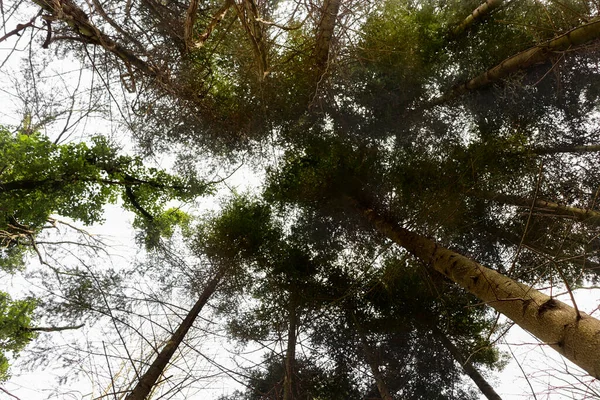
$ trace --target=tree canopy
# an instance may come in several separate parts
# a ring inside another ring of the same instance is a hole
[[[247,388],[223,395],[229,399],[364,398],[451,399],[476,398],[478,390],[490,400],[502,398],[485,378],[506,363],[497,346],[506,325],[516,324],[589,374],[592,387],[600,376],[600,320],[577,305],[575,289],[598,282],[600,238],[598,127],[600,14],[598,4],[590,0],[539,1],[347,0],[272,1],[262,0],[121,1],[37,0],[17,2],[4,11],[11,22],[26,15],[29,19],[0,39],[19,44],[27,31],[30,77],[41,87],[44,63],[35,64],[36,52],[50,60],[71,56],[91,72],[90,92],[101,93],[113,124],[130,134],[140,155],[172,155],[175,173],[147,167],[142,156],[122,156],[104,136],[90,136],[86,142],[59,144],[28,128],[42,123],[41,113],[15,131],[0,129],[0,261],[5,271],[17,270],[28,248],[39,254],[35,238],[52,225],[54,213],[87,224],[101,222],[105,204],[119,201],[126,210],[133,211],[147,258],[119,280],[130,290],[109,306],[110,289],[92,274],[71,274],[72,281],[95,285],[102,307],[84,303],[111,321],[129,373],[116,373],[107,360],[107,392],[132,400],[172,393],[186,398],[188,381],[200,379],[187,362],[197,343],[220,335],[237,344],[237,361],[246,349],[260,348],[256,361],[234,369],[212,364]],[[170,207],[172,199],[191,203],[220,185],[233,193],[210,215]],[[212,185],[196,177],[240,164],[255,174],[245,185],[250,194],[240,194],[225,178]],[[117,324],[141,342],[148,355],[133,356]],[[155,294],[132,293],[134,274]],[[197,329],[204,318],[223,330]],[[166,310],[162,320],[149,310],[154,306]],[[165,371],[176,368],[175,379]]]

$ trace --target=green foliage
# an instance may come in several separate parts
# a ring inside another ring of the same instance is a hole
[[[32,299],[14,300],[6,293],[0,291],[0,382],[6,381],[10,376],[8,370],[9,367],[8,356],[9,351],[13,359],[17,357],[19,352],[33,339],[38,335],[30,329],[32,317],[38,301]]]
[[[187,221],[180,211],[163,211],[168,201],[175,199],[185,201],[210,192],[211,188],[193,177],[185,181],[158,169],[145,167],[140,158],[121,155],[103,137],[94,137],[90,146],[84,143],[58,145],[38,133],[25,134],[20,132],[13,134],[5,129],[0,129],[0,152],[4,155],[0,163],[0,237],[3,249],[2,262],[10,269],[18,260],[20,251],[11,249],[24,245],[31,245],[35,236],[47,223],[51,213],[83,222],[87,225],[103,221],[103,208],[105,204],[115,203],[120,195],[124,202],[124,207],[137,214],[136,226],[148,228],[148,245],[156,244],[157,235],[172,235],[174,225]]]

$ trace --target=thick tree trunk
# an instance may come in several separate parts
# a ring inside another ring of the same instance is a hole
[[[587,224],[596,226],[600,226],[600,212],[588,209],[584,209],[576,207],[561,205],[557,203],[540,199],[530,199],[523,197],[498,193],[479,191],[474,192],[475,196],[486,199],[505,204],[523,207],[532,207],[549,215],[562,216],[569,217]]]
[[[435,336],[452,355],[455,359],[462,367],[465,372],[472,380],[486,397],[488,400],[503,400],[494,389],[472,364],[471,362],[464,357],[460,349],[442,332],[436,327],[432,327]]]
[[[495,9],[502,5],[504,2],[504,0],[487,0],[479,6],[467,17],[457,26],[453,29],[452,34],[454,36],[458,36],[471,27],[475,22],[488,15]]]
[[[428,103],[428,106],[433,106],[441,104],[467,92],[477,90],[505,78],[514,73],[534,65],[546,62],[556,53],[576,49],[577,47],[600,37],[600,16],[583,25],[574,29],[547,42],[530,48],[504,60],[499,64],[465,83],[457,86],[444,95]]]
[[[288,333],[286,354],[283,400],[293,400],[293,383],[295,359],[297,320],[297,307],[296,294],[291,291],[288,307]]]
[[[393,400],[391,394],[379,369],[379,364],[370,345],[369,345],[365,334],[354,313],[352,313],[352,318],[361,343],[361,346],[370,369],[375,381],[382,400]]]
[[[358,210],[365,215],[378,230],[419,259],[461,286],[554,349],[596,378],[600,378],[600,321],[567,305],[544,294],[527,285],[515,281],[460,254],[445,248],[425,237],[396,225],[371,209],[354,202]]]
[[[162,350],[157,356],[146,372],[142,375],[134,388],[125,399],[127,400],[145,400],[170,361],[176,350],[193,324],[202,309],[214,292],[223,277],[226,269],[222,267],[208,283],[200,297]]]

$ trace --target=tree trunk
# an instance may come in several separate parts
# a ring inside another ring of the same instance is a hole
[[[382,400],[394,400],[387,386],[379,369],[378,363],[371,347],[368,343],[366,336],[355,315],[352,311],[352,318],[361,343],[362,348],[366,359],[375,380],[379,392]]]
[[[590,225],[600,226],[600,212],[588,209],[583,209],[576,207],[568,206],[549,201],[538,199],[535,200],[513,195],[481,191],[474,192],[475,196],[486,199],[510,205],[525,207],[532,207],[532,205],[538,210],[542,211],[550,215],[570,217]]]
[[[472,363],[463,356],[462,353],[447,336],[436,327],[434,325],[432,328],[434,335],[452,355],[455,359],[462,367],[464,371],[472,380],[486,397],[488,400],[503,400],[494,389],[472,364]]]
[[[322,10],[321,19],[319,23],[316,38],[316,42],[314,52],[316,71],[318,79],[326,72],[332,40],[341,2],[341,0],[324,0]]]
[[[293,400],[293,382],[295,358],[297,321],[297,308],[296,293],[292,291],[290,294],[288,309],[288,334],[286,355],[285,364],[284,390],[283,395],[283,400]]]
[[[146,372],[140,377],[138,382],[134,388],[125,399],[127,400],[145,400],[161,375],[178,347],[193,324],[195,320],[204,306],[215,291],[225,273],[225,268],[220,268],[216,274],[208,283],[200,297],[162,350],[157,356]]]
[[[373,210],[354,201],[357,208],[378,230],[419,259],[461,286],[554,349],[596,378],[600,378],[600,321],[544,294],[527,285],[519,283],[460,254],[445,248],[423,236],[398,226]]]
[[[471,27],[475,22],[488,15],[495,9],[502,5],[504,2],[504,0],[487,0],[478,7],[467,17],[457,26],[453,29],[452,34],[454,37],[458,36]]]
[[[596,38],[600,37],[600,16],[585,24],[542,44],[530,48],[504,60],[499,64],[465,83],[457,86],[444,95],[427,103],[427,106],[433,106],[441,104],[467,92],[477,90],[505,78],[518,71],[534,65],[546,62],[557,52],[562,52],[567,50],[572,51],[578,46],[582,45]]]
[[[64,326],[58,327],[54,326],[46,327],[32,327],[24,328],[28,331],[35,332],[55,332],[69,330],[76,330],[81,328],[85,325],[83,324],[79,324],[81,325],[71,326]]]
[[[586,154],[584,153],[600,152],[600,145],[583,145],[579,146],[565,145],[558,145],[558,146],[535,148],[532,151],[532,152],[539,155],[556,154],[565,153]]]

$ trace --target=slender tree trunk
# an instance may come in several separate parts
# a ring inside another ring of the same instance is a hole
[[[213,31],[216,27],[226,15],[229,10],[233,5],[233,0],[226,0],[222,7],[216,12],[202,34],[200,34],[197,40],[193,40],[193,36],[190,35],[188,44],[186,44],[190,49],[193,44],[194,47],[199,48],[203,46],[210,36]]]
[[[495,9],[502,5],[504,2],[504,0],[487,0],[479,6],[467,17],[457,26],[453,29],[452,34],[454,37],[458,36],[471,27],[475,22],[488,15]]]
[[[26,328],[27,331],[38,332],[55,332],[69,330],[76,330],[81,328],[85,325],[83,324],[79,324],[81,325],[71,326],[64,326],[58,327],[54,326],[44,327],[30,327]]]
[[[600,212],[588,209],[584,209],[576,207],[561,205],[557,203],[540,199],[530,199],[520,196],[482,191],[474,192],[475,196],[505,204],[523,207],[532,207],[532,205],[538,210],[542,211],[550,215],[570,217],[585,223],[596,226],[600,226]]]
[[[600,378],[600,321],[544,294],[527,285],[515,281],[460,254],[445,248],[427,238],[395,224],[366,206],[354,202],[358,211],[365,215],[378,230],[419,259],[461,286],[554,349],[596,378]]]
[[[366,359],[374,378],[382,400],[393,400],[392,396],[379,369],[379,364],[370,345],[369,345],[365,334],[355,315],[352,311],[352,318],[361,343],[362,348]]]
[[[316,42],[314,52],[316,71],[319,79],[326,71],[328,63],[332,40],[336,24],[341,2],[341,0],[324,0],[322,10],[321,19],[317,29]]]
[[[283,400],[292,400],[294,396],[293,395],[294,372],[296,343],[297,317],[297,296],[295,292],[291,290],[288,307],[288,331],[287,346],[285,364],[284,390],[283,395]]]
[[[433,326],[432,328],[434,335],[452,355],[455,359],[462,367],[465,372],[478,387],[488,400],[502,400],[502,399],[487,381],[472,364],[471,362],[464,357],[460,349],[443,333],[437,327]]]
[[[547,147],[533,148],[532,152],[539,155],[557,154],[564,153],[571,153],[580,154],[600,152],[600,145],[583,145],[579,146],[565,145],[561,145],[557,146]]]
[[[600,37],[600,16],[585,24],[542,44],[532,47],[506,59],[499,64],[465,83],[455,87],[444,95],[427,103],[428,106],[433,106],[441,104],[467,92],[477,90],[500,80],[520,70],[528,68],[534,65],[546,62],[557,52],[572,50],[596,38]]]
[[[176,350],[193,324],[202,309],[214,292],[224,275],[226,270],[225,268],[220,268],[214,277],[208,283],[204,290],[195,304],[159,354],[157,356],[146,372],[140,377],[138,382],[134,388],[125,399],[127,400],[145,400],[170,361]]]

